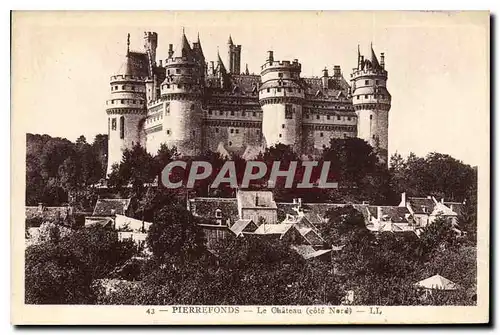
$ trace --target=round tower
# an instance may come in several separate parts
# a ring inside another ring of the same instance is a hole
[[[202,149],[202,94],[203,87],[202,82],[203,72],[203,68],[197,61],[196,55],[191,48],[183,32],[181,40],[172,56],[165,60],[166,78],[161,85],[161,99],[167,101],[168,112],[166,112],[164,124],[168,128],[163,130],[166,135],[165,144],[170,147],[175,146],[181,154],[191,156],[201,153]]]
[[[370,57],[365,57],[360,54],[358,46],[358,64],[351,75],[352,89],[352,102],[357,115],[358,122],[357,127],[357,136],[366,141],[372,146],[382,161],[387,162],[388,154],[388,113],[391,107],[391,96],[387,89],[386,85],[388,76],[385,67],[384,53],[381,54],[380,62],[379,62],[372,47]]]
[[[140,143],[143,139],[141,135],[141,125],[146,115],[145,100],[145,89],[144,78],[134,73],[132,56],[127,47],[127,54],[125,60],[117,74],[111,76],[110,81],[111,92],[110,97],[106,102],[106,112],[108,116],[108,153],[107,176],[112,172],[112,165],[121,163],[123,150],[132,148],[135,144]]]
[[[291,145],[294,151],[300,154],[302,153],[302,106],[304,98],[304,91],[299,83],[300,79],[301,65],[297,60],[291,61],[274,61],[273,51],[268,51],[268,57],[266,63],[261,66],[261,76],[262,84],[259,89],[259,102],[263,111],[262,128],[262,132],[266,146],[269,147],[281,143],[287,145]]]

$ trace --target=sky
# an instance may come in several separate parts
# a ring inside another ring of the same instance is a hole
[[[229,33],[235,43],[242,45],[241,62],[243,71],[247,63],[251,73],[258,73],[266,58],[267,50],[273,50],[275,60],[292,60],[297,58],[302,65],[302,76],[320,76],[325,66],[333,73],[333,65],[340,65],[346,80],[356,65],[358,43],[363,54],[368,55],[371,42],[377,55],[385,52],[388,75],[388,89],[392,96],[392,105],[389,115],[389,154],[397,152],[405,156],[411,151],[421,156],[434,151],[448,154],[471,165],[481,165],[489,155],[490,110],[489,101],[489,18],[487,13],[392,12],[145,12],[15,12],[13,16],[12,45],[12,118],[13,136],[29,132],[67,138],[72,141],[82,134],[90,141],[98,134],[107,132],[106,100],[109,96],[109,77],[119,70],[126,52],[127,33],[131,34],[131,50],[143,51],[143,31],[154,31],[158,33],[157,59],[167,59],[168,43],[178,44],[183,27],[190,42],[196,41],[198,32],[207,61],[216,60],[217,49],[226,60]]]

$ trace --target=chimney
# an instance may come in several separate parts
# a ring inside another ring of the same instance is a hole
[[[163,67],[163,63],[161,59],[159,61],[159,67]]]
[[[38,203],[38,213],[43,213],[43,203],[39,202],[41,203]]]
[[[334,68],[334,77],[340,77],[341,75],[341,69],[339,65],[335,65]]]
[[[273,51],[268,51],[268,57],[267,62],[271,62],[270,63],[274,62]]]
[[[382,217],[382,208],[381,206],[377,206],[377,217],[378,221],[381,221]]]
[[[381,58],[380,64],[383,69],[385,69],[385,54],[383,53],[381,53],[380,60]]]
[[[401,195],[401,202],[400,206],[405,207],[406,207],[406,192],[402,192]]]
[[[173,44],[169,44],[168,54],[168,58],[171,58],[173,54]]]
[[[444,204],[444,198],[441,198],[441,204]]]

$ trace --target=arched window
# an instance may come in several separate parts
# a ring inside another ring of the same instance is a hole
[[[124,137],[124,116],[121,116],[120,119],[120,139],[123,139]]]

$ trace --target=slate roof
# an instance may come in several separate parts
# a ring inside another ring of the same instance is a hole
[[[435,202],[432,199],[428,198],[409,197],[406,202],[409,203],[414,213],[419,214],[431,214],[435,206]]]
[[[284,234],[294,226],[293,224],[263,224],[257,228],[254,233],[255,234],[270,235],[277,234],[282,235]]]
[[[368,206],[367,208],[369,212],[373,217],[377,218],[378,212],[378,207],[382,208],[381,209],[382,219],[385,221],[389,221],[397,223],[407,223],[409,222],[407,218],[411,213],[406,207],[392,206]]]
[[[242,208],[277,208],[276,202],[273,199],[273,195],[271,191],[237,191],[237,197],[238,205]]]
[[[128,208],[130,204],[131,199],[98,199],[93,212],[93,216],[112,216],[117,214],[121,215],[125,215]]]
[[[229,218],[235,223],[239,218],[238,212],[237,201],[235,198],[219,198],[197,197],[189,200],[191,210],[194,215],[203,217],[208,218],[215,218],[215,213],[217,209],[220,209],[223,218]]]

